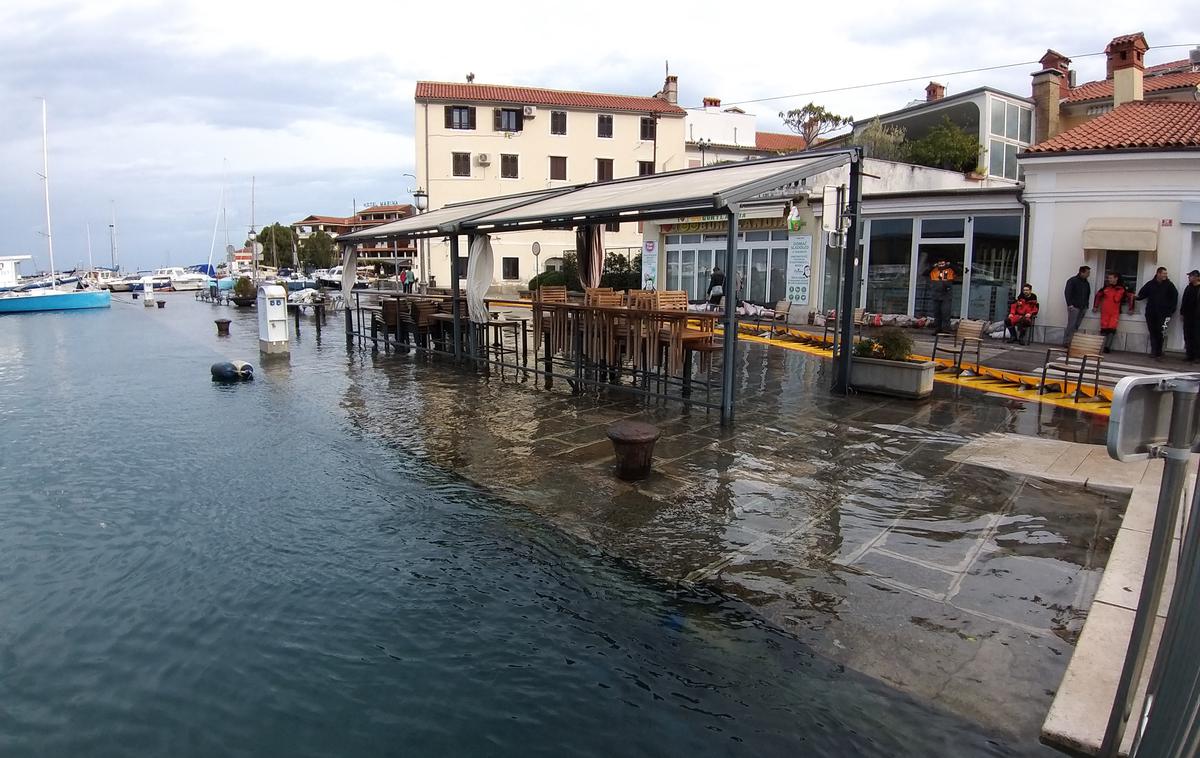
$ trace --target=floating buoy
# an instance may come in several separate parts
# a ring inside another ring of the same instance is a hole
[[[212,381],[226,383],[253,380],[253,368],[249,363],[239,361],[213,363],[211,367]]]

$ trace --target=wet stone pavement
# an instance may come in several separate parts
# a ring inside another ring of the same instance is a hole
[[[526,381],[491,379],[420,358],[355,349],[349,354],[351,381],[344,401],[355,420],[432,465],[451,470],[513,503],[529,508],[562,530],[661,581],[717,592],[740,601],[823,655],[1027,744],[1033,743],[1082,627],[1125,507],[1124,497],[945,460],[946,456],[980,435],[1002,432],[1088,443],[1102,443],[1106,420],[940,383],[925,404],[870,396],[843,398],[829,394],[831,363],[816,356],[743,343],[738,370],[738,407],[735,426],[720,427],[717,414],[669,403],[658,406],[618,393],[572,397],[561,387],[549,392]],[[651,478],[633,485],[615,479],[606,426],[623,417],[653,422],[662,430]]]

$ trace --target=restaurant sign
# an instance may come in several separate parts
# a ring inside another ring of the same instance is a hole
[[[788,261],[786,290],[788,300],[797,305],[808,305],[810,297],[812,244],[812,235],[789,233]]]
[[[724,216],[710,216],[706,217],[698,217],[694,220],[686,219],[679,223],[661,225],[661,232],[668,234],[707,233],[728,232],[728,223]],[[784,218],[779,217],[769,218],[749,218],[739,221],[739,230],[766,230],[783,228],[785,224]]]

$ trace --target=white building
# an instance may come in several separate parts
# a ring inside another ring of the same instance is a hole
[[[668,75],[662,91],[653,96],[631,96],[469,83],[418,82],[416,90],[416,161],[418,181],[428,193],[430,210],[452,203],[685,168],[684,110],[677,105],[678,78]],[[573,232],[541,231],[500,235],[494,242],[494,284],[503,290],[523,289],[539,269],[561,265],[562,254],[576,248]],[[636,223],[608,225],[605,234],[605,249],[635,253],[641,249],[642,235]],[[449,285],[449,252],[447,243],[431,239],[429,246],[431,272],[438,285]],[[534,241],[541,245],[540,262],[530,253]]]
[[[1107,270],[1118,273],[1128,286],[1141,286],[1163,265],[1182,292],[1188,270],[1200,268],[1200,102],[1144,101],[1134,98],[1142,90],[1135,83],[1140,66],[1117,74],[1118,82],[1128,76],[1130,87],[1117,89],[1115,109],[1032,147],[1020,157],[1026,179],[1025,199],[1030,203],[1030,281],[1041,296],[1040,324],[1052,327],[1066,326],[1066,308],[1062,293],[1067,279],[1082,265],[1092,266],[1093,295]],[[1135,315],[1122,314],[1116,349],[1142,350],[1148,342],[1140,304]],[[1183,344],[1177,318],[1169,327],[1167,347],[1177,349]],[[1098,317],[1089,313],[1081,328],[1094,333],[1099,330]]]
[[[700,167],[717,163],[788,154],[803,150],[807,146],[804,138],[795,134],[757,131],[757,117],[735,106],[722,108],[720,98],[706,97],[702,108],[688,108],[685,122],[687,167]]]

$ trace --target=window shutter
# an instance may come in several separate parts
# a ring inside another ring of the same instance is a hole
[[[448,129],[453,128],[453,106],[448,105],[444,107],[445,128]]]
[[[502,116],[502,110],[499,108],[493,108],[494,122],[494,131],[503,131]]]
[[[476,109],[473,105],[468,108],[468,116],[469,128],[473,130],[476,128]]]
[[[517,131],[523,131],[524,117],[524,109],[522,108],[516,111],[516,122],[515,126]]]

